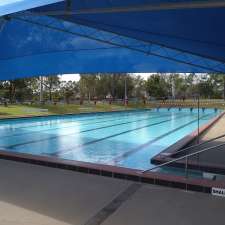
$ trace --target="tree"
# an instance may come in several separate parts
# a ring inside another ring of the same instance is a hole
[[[160,98],[174,95],[177,98],[187,97],[189,98],[199,93],[201,98],[225,98],[225,75],[223,74],[174,74],[152,74],[146,81],[140,76],[129,74],[98,74],[82,74],[79,82],[63,82],[56,76],[43,77],[44,97],[52,101],[60,100],[64,99],[68,104],[71,99],[81,96],[83,98],[88,97],[89,101],[95,97],[102,99],[106,98],[106,96],[110,95],[114,98],[120,99],[124,99],[125,95],[125,81],[126,79],[127,93],[128,97],[131,98],[135,97],[140,98],[144,97],[148,93],[151,97]],[[28,79],[19,79],[11,81],[4,81],[0,82],[0,98],[5,98],[9,99],[11,103],[18,102],[23,102],[27,100],[31,101],[39,99],[40,87],[40,82],[38,78],[30,78]]]
[[[193,97],[193,95],[195,95],[198,91],[197,81],[197,77],[194,73],[190,73],[192,74],[187,74],[189,75],[185,76],[185,82],[187,86],[186,93],[186,97]]]
[[[144,97],[145,97],[146,93],[146,81],[139,75],[137,76],[136,76],[132,79],[134,79],[133,81],[134,85],[133,89],[133,93],[132,95],[140,99]]]
[[[83,97],[87,96],[90,103],[91,98],[94,97],[94,96],[96,92],[96,86],[98,78],[96,74],[95,76],[94,74],[92,75],[80,75],[80,79],[79,84],[81,97]]]
[[[210,98],[212,97],[214,92],[213,89],[213,85],[211,81],[210,80],[210,75],[206,74],[199,76],[198,89],[198,90],[200,97],[206,98]]]
[[[63,82],[60,89],[63,94],[63,96],[67,104],[71,103],[70,102],[71,97],[76,98],[76,96],[79,92],[79,86],[77,82],[67,81],[69,82]]]
[[[225,76],[222,74],[209,74],[209,82],[212,84],[213,88],[213,96],[211,97],[216,98],[222,98],[222,96],[225,100]]]
[[[109,94],[112,96],[114,96],[115,92],[114,85],[114,75],[108,74],[109,75],[104,74],[100,74],[99,76],[98,74],[98,79],[96,85],[96,96],[97,94],[98,98],[103,99]]]
[[[146,89],[148,93],[151,97],[160,98],[165,97],[169,95],[169,85],[165,78],[165,75],[161,74],[153,74],[147,79],[146,84]]]
[[[186,96],[187,88],[188,88],[187,83],[184,77],[185,76],[181,76],[178,74],[172,74],[171,76],[173,80],[175,88],[175,97],[178,98],[182,98]]]
[[[114,96],[115,98],[124,99],[125,95],[125,83],[126,81],[127,96],[128,98],[132,97],[134,88],[135,87],[134,76],[133,76],[129,74],[115,74],[115,76],[113,78],[114,92]]]
[[[2,88],[4,91],[3,97],[9,99],[10,103],[13,103],[17,101],[22,102],[26,100],[31,100],[32,98],[33,93],[32,84],[36,82],[36,78],[31,78],[27,79],[18,79],[10,81],[6,81],[1,83]]]
[[[48,91],[49,96],[49,100],[52,101],[52,92],[57,90],[58,89],[60,84],[60,80],[58,76],[49,76],[45,78],[44,86],[45,86]]]

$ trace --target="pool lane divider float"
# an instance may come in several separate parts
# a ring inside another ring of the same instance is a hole
[[[197,129],[191,133],[172,145],[168,147],[168,148],[161,152],[151,159],[151,163],[154,164],[159,165],[170,161],[176,159],[176,155],[178,155],[180,150],[182,150],[182,148],[184,148],[198,137],[198,129]],[[188,167],[189,169],[198,170],[210,173],[221,174],[225,175],[225,166],[211,163],[197,162],[189,159],[188,162]],[[222,112],[222,113],[213,119],[208,122],[208,123],[204,125],[199,128],[199,135],[203,134],[205,132],[217,122],[221,117],[225,115],[225,112]],[[179,160],[179,161],[171,163],[170,165],[166,165],[169,166],[179,168],[185,168],[185,160]]]

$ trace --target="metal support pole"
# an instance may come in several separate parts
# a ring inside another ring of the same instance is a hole
[[[185,176],[187,180],[188,178],[188,157],[186,157],[185,160]]]
[[[125,103],[124,101],[126,108],[127,106],[127,79],[125,78],[127,78],[125,74],[124,88],[124,99]]]
[[[186,156],[185,161],[185,171],[186,185],[186,192],[188,190],[187,186],[188,172],[188,156]]]
[[[198,123],[198,126],[197,131],[198,129],[197,140],[197,144],[201,143],[200,142],[200,96],[199,85],[198,87],[198,96],[197,94],[198,98],[197,96],[198,100],[197,98],[198,113],[198,121],[197,119]],[[197,154],[197,162],[200,167],[199,163],[200,159],[200,154]],[[198,80],[198,85],[199,83],[199,78]]]
[[[40,76],[39,80],[40,78],[40,103],[43,104],[43,76]]]
[[[225,74],[223,77],[223,92],[224,102],[225,100]]]
[[[198,129],[197,140],[197,144],[201,143],[200,142],[200,108],[199,110],[200,106],[200,97],[199,96],[201,95],[198,94]],[[197,153],[197,162],[199,166],[200,157],[199,153],[198,155]]]
[[[199,101],[199,94],[198,97],[198,131],[197,140],[197,144],[199,144],[199,136],[200,130],[199,132],[200,122],[200,110],[199,112],[200,108],[199,110],[200,106],[200,101],[199,103],[200,99]]]

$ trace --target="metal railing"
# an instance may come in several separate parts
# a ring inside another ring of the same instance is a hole
[[[197,147],[204,145],[208,143],[210,143],[221,138],[225,137],[225,134],[221,135],[220,135],[214,138],[208,140],[201,143],[196,144],[182,149],[173,153],[170,154],[172,155],[176,155],[191,149]]]
[[[156,166],[149,169],[145,170],[142,171],[143,174],[154,170],[157,169],[161,168],[165,166],[167,166],[178,161],[185,159],[185,177],[188,178],[188,159],[193,156],[202,154],[203,153],[220,147],[225,146],[225,143],[221,143],[223,144],[220,144],[213,146],[202,149],[196,152],[185,155],[169,161]],[[225,134],[218,136],[202,143],[191,146],[181,150],[175,153],[175,154],[189,150],[195,147],[198,147],[203,145],[207,143],[209,143],[215,140],[219,139],[223,137],[225,137]]]

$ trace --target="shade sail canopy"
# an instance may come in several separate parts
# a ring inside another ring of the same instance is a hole
[[[206,72],[225,73],[225,29],[223,29],[225,18],[225,1],[207,0],[196,1],[186,0],[175,0],[171,1],[165,0],[94,0],[90,1],[78,0],[69,0],[65,1],[59,0],[10,0],[11,4],[5,5],[0,2],[0,50],[0,79],[10,79],[27,76],[74,73],[119,72]]]

